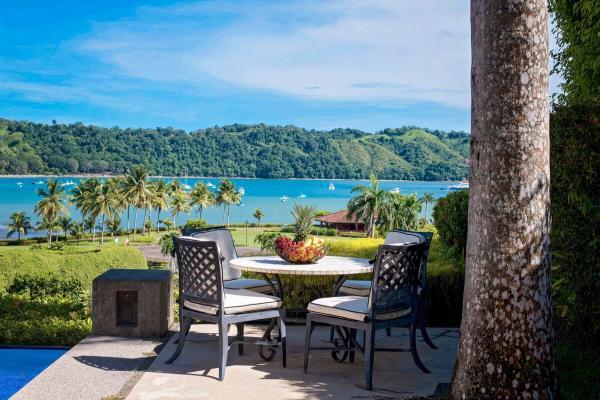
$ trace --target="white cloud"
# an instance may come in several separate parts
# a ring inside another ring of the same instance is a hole
[[[72,42],[70,46],[117,68],[119,74],[160,82],[178,82],[202,88],[229,90],[233,87],[249,88],[314,99],[378,102],[385,106],[425,101],[464,108],[469,106],[469,76],[470,48],[468,3],[464,1],[358,0],[269,3],[205,2],[179,4],[171,7],[145,7],[140,9],[134,18],[96,24],[93,32]]]

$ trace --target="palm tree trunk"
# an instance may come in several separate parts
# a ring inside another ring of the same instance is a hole
[[[160,221],[160,217],[161,209],[160,206],[157,210],[157,221],[156,226],[157,234],[160,230],[160,226],[159,228]]]
[[[202,219],[203,206],[201,205],[200,204],[199,211],[199,218]]]
[[[100,245],[104,244],[104,228],[105,216],[106,215],[102,214],[101,225],[101,233],[100,231],[101,236]]]
[[[222,225],[225,225],[226,208],[226,204],[223,205],[224,209],[223,216]]]
[[[227,208],[227,227],[229,227],[229,222],[230,210],[230,206],[228,203]]]
[[[126,235],[129,236],[130,230],[130,205],[128,205],[127,208],[127,228]]]
[[[147,210],[149,209],[145,208],[144,209],[144,214],[142,224],[142,235],[145,235],[146,233],[146,228]]]
[[[138,207],[135,207],[134,216],[133,234],[133,239],[135,242],[137,226],[137,221],[138,209],[139,211]]]
[[[51,244],[52,230],[50,229],[48,229],[48,246],[49,248]]]
[[[546,0],[471,1],[472,63],[471,74],[472,106],[468,222],[465,284],[458,354],[452,382],[450,399],[501,398],[529,398],[552,399],[557,398],[552,324],[550,230],[550,192],[548,68],[548,9]]]
[[[177,229],[179,225],[178,220],[179,212],[176,212],[175,215],[175,228]]]

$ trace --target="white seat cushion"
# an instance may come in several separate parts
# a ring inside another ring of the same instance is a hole
[[[372,282],[363,280],[348,280],[344,282],[339,291],[341,293],[357,296],[365,296],[365,297],[370,295],[371,287]]]
[[[308,311],[324,315],[359,321],[365,321],[369,318],[368,311],[368,298],[360,296],[340,296],[334,297],[321,298],[313,301],[308,305]],[[376,315],[377,320],[387,320],[399,318],[408,315],[411,311],[411,307],[401,309],[390,312],[382,313]]]
[[[255,292],[250,290],[242,289],[224,289],[224,310],[225,314],[238,314],[276,309],[281,307],[283,301],[277,297]],[[216,315],[219,311],[219,307],[213,305],[203,304],[186,300],[184,306],[190,309],[208,314]]]
[[[224,289],[246,289],[251,290],[256,292],[269,294],[272,293],[272,289],[266,280],[256,279],[249,279],[242,278],[238,279],[230,280],[224,282]]]

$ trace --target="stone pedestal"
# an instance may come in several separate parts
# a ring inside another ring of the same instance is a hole
[[[173,320],[173,313],[172,272],[164,270],[110,269],[93,280],[92,305],[92,317],[93,321],[92,334],[97,335],[156,337],[165,335]]]

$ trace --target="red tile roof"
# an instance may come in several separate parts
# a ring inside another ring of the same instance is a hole
[[[355,216],[348,219],[347,216],[347,210],[342,210],[337,212],[336,212],[322,216],[316,218],[317,221],[328,223],[338,223],[355,224],[357,221]]]

